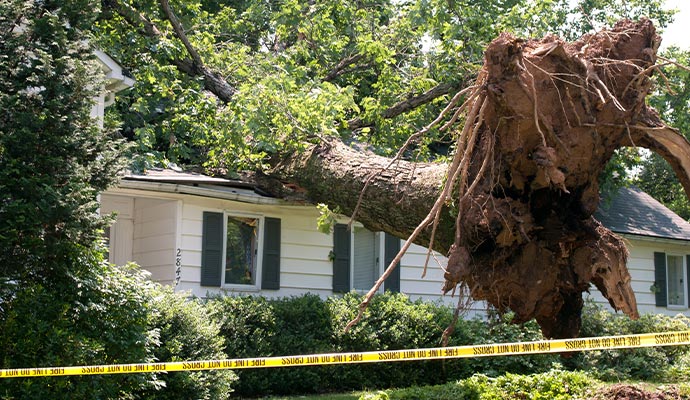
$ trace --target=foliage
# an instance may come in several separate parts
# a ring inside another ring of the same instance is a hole
[[[685,68],[671,63],[663,69],[664,78],[657,78],[657,85],[658,89],[649,100],[650,104],[659,112],[661,117],[671,126],[677,129],[688,138],[690,138],[690,118],[687,112],[690,101],[690,72]],[[640,188],[665,205],[685,220],[690,220],[690,202],[675,174],[668,163],[657,154],[651,154],[642,160],[640,171],[635,182]],[[690,61],[690,52],[676,48],[669,48],[663,52],[663,56],[682,65],[688,65]]]
[[[564,364],[569,368],[589,371],[600,379],[611,381],[630,379],[655,380],[673,380],[688,372],[684,366],[690,351],[686,346],[666,346],[645,348],[613,350],[591,351],[575,354],[570,358],[564,359]],[[606,336],[687,330],[690,326],[690,318],[680,314],[675,317],[671,317],[660,314],[642,314],[638,320],[632,320],[626,317],[612,314],[595,303],[588,302],[582,314],[583,320],[581,333],[582,337]]]
[[[124,116],[124,136],[138,145],[134,155],[137,168],[173,162],[225,172],[249,168],[265,168],[273,157],[305,149],[308,144],[333,136],[361,144],[381,154],[390,155],[413,133],[434,119],[453,93],[473,82],[487,44],[504,31],[523,37],[538,37],[555,32],[571,39],[625,17],[652,16],[660,28],[669,23],[673,13],[662,9],[662,0],[645,1],[580,0],[577,5],[565,0],[485,0],[477,3],[462,0],[354,1],[244,1],[222,2],[194,0],[173,1],[171,5],[204,65],[224,78],[234,90],[231,100],[214,97],[207,91],[200,77],[180,72],[180,65],[191,58],[154,0],[139,0],[131,3],[117,0],[106,3],[106,10],[93,29],[99,45],[124,64],[137,79],[137,88],[118,105]],[[448,154],[452,134],[434,128],[405,154],[409,158],[432,159]],[[442,85],[448,85],[430,100],[398,112],[393,108]],[[136,19],[122,9],[132,6],[131,10],[157,27],[159,33],[146,35]]]
[[[387,293],[375,296],[366,312],[365,318],[348,332],[344,331],[345,326],[356,314],[362,296],[353,292],[340,297],[332,297],[325,301],[312,294],[289,298],[273,299],[250,296],[230,296],[210,298],[206,305],[212,318],[221,324],[221,333],[226,339],[226,352],[229,357],[238,358],[334,352],[347,352],[440,347],[442,331],[452,322],[452,311],[448,306],[419,301],[413,302],[401,294]],[[302,367],[298,368],[243,370],[237,372],[240,378],[236,388],[238,394],[247,396],[353,390],[368,388],[381,388],[436,384],[470,376],[477,370],[496,376],[509,372],[533,373],[547,371],[557,358],[551,354],[526,356],[382,363],[374,365],[369,364]],[[510,323],[510,316],[506,315],[487,322],[478,319],[458,321],[450,338],[450,345],[459,345],[537,340],[543,339],[536,324],[531,322],[523,326]]]
[[[598,382],[585,373],[564,371],[556,368],[551,371],[539,374],[525,375],[507,374],[494,378],[479,374],[457,382],[442,385],[390,390],[376,394],[365,393],[360,399],[420,400],[429,399],[449,400],[460,399],[492,400],[513,399],[554,399],[563,400],[581,398]]]
[[[207,304],[211,318],[219,320],[222,335],[226,340],[225,352],[231,357],[243,357],[274,356],[328,352],[331,332],[329,314],[324,302],[318,296],[307,294],[299,297],[268,300],[262,297],[245,296],[212,298]],[[272,393],[305,393],[314,392],[329,385],[325,381],[322,367],[305,367],[267,370],[263,369],[238,371],[239,381],[236,390],[243,395],[254,395]]]
[[[113,182],[121,166],[118,157],[122,147],[111,138],[112,130],[99,128],[90,115],[94,89],[99,86],[95,74],[99,68],[92,59],[92,50],[83,41],[83,31],[92,24],[95,5],[85,0],[77,0],[61,3],[6,0],[0,3],[0,70],[7,72],[0,75],[0,108],[7,111],[0,118],[0,200],[0,276],[7,280],[48,282],[56,287],[72,284],[72,275],[90,267],[88,263],[76,262],[100,236],[99,229],[103,224],[97,216],[96,195]]]
[[[488,310],[488,317],[486,323],[475,320],[467,331],[469,336],[463,344],[508,343],[545,340],[536,321],[532,320],[522,324],[513,324],[514,313],[497,314],[494,310]],[[534,355],[522,355],[507,357],[487,357],[470,359],[471,371],[480,371],[489,376],[497,376],[507,372],[527,374],[548,371],[554,363],[558,362],[559,356],[552,354],[538,354]]]
[[[204,306],[197,300],[189,299],[182,293],[175,293],[171,287],[156,286],[152,294],[152,312],[149,323],[158,333],[160,345],[153,350],[155,359],[161,361],[173,361],[223,359],[228,358],[223,351],[224,340],[220,333],[220,324],[212,319]],[[192,372],[163,374],[157,377],[163,382],[157,387],[151,387],[147,390],[136,394],[136,398],[149,399],[176,399],[183,398],[206,399],[226,399],[232,391],[231,387],[237,376],[230,370]]]
[[[152,350],[157,344],[157,333],[148,323],[151,310],[150,281],[139,268],[129,267],[117,268],[102,261],[101,253],[94,250],[91,254],[92,260],[87,260],[93,269],[89,275],[78,279],[78,286],[66,286],[58,289],[36,282],[15,287],[9,297],[4,292],[0,302],[3,306],[0,321],[3,333],[0,337],[0,364],[5,368],[10,368],[154,362]],[[0,381],[0,398],[45,398],[58,399],[87,398],[120,399],[132,398],[132,392],[160,385],[154,376],[139,374],[56,377],[46,379],[4,379]]]

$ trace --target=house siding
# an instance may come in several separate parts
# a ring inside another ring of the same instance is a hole
[[[631,277],[631,286],[635,293],[639,314],[649,313],[656,314],[676,315],[680,313],[690,316],[690,311],[686,308],[681,309],[656,306],[655,295],[651,289],[655,281],[654,270],[654,252],[682,255],[690,254],[690,245],[683,245],[676,241],[668,241],[636,237],[629,234],[626,238],[626,245],[629,251],[628,267]],[[589,297],[596,302],[608,308],[610,304],[593,285],[590,290]]]
[[[330,254],[333,248],[333,235],[319,232],[316,223],[319,214],[316,207],[284,205],[261,205],[197,196],[127,189],[121,190],[115,189],[104,196],[133,200],[132,210],[134,225],[133,245],[134,249],[131,259],[152,273],[152,279],[164,284],[174,284],[177,277],[176,290],[191,292],[193,296],[204,297],[215,294],[260,294],[270,297],[281,297],[299,295],[307,292],[314,293],[324,298],[333,295],[332,285],[333,269]],[[204,211],[248,214],[281,219],[281,252],[280,289],[272,290],[202,287],[200,283],[201,273],[202,222]],[[425,279],[421,277],[426,253],[426,248],[414,245],[402,259],[400,289],[411,298],[443,302],[452,306],[457,302],[456,298],[441,295],[440,291],[443,281],[443,270],[432,257]],[[177,276],[175,264],[178,253],[180,267]],[[437,258],[444,264],[445,258],[437,254]]]
[[[115,189],[102,197],[103,212],[118,211],[123,222],[130,218],[133,223],[133,247],[131,259],[152,273],[152,279],[167,284],[173,284],[178,277],[176,290],[190,292],[197,297],[205,297],[211,294],[261,294],[271,298],[300,295],[310,291],[324,298],[333,295],[333,266],[330,254],[333,248],[333,235],[318,232],[316,223],[319,213],[315,207],[299,205],[278,205],[256,204],[176,193],[168,193],[129,189]],[[261,291],[258,287],[249,289],[204,287],[200,286],[202,235],[202,219],[204,211],[246,214],[281,219],[281,246],[280,289]],[[682,255],[690,254],[690,243],[668,240],[654,240],[628,235],[625,240],[630,253],[628,264],[640,313],[690,314],[687,309],[671,309],[655,306],[655,297],[650,288],[654,282],[654,251]],[[454,306],[459,298],[441,294],[446,258],[437,253],[431,258],[424,278],[422,278],[427,249],[413,244],[400,262],[400,291],[414,299],[439,302]],[[486,306],[485,302],[473,302],[465,312],[466,317],[485,315]],[[592,286],[589,297],[608,308],[608,301]],[[177,276],[175,263],[178,256],[180,267]]]
[[[177,233],[177,202],[172,200],[164,200],[145,198],[136,198],[134,202],[134,221],[133,250],[132,259],[152,274],[151,278],[158,282],[169,285],[173,284],[175,279],[175,249]]]

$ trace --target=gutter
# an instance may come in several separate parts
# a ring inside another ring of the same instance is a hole
[[[651,236],[635,234],[623,233],[613,231],[617,234],[624,238],[631,240],[638,240],[648,242],[661,243],[672,244],[680,246],[690,246],[690,240],[683,239],[667,238]]]
[[[280,199],[262,196],[257,194],[251,194],[234,191],[226,191],[188,185],[141,181],[122,180],[118,186],[119,188],[140,190],[156,192],[180,194],[191,195],[235,201],[246,203],[264,205],[288,205],[289,203]]]

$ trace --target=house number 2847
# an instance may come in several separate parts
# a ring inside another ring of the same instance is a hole
[[[181,249],[177,248],[176,252],[175,265],[175,286],[177,286],[180,280],[181,276]]]

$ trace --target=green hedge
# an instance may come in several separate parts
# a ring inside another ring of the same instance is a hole
[[[690,368],[688,368],[690,353],[690,346],[666,346],[645,348],[593,351],[575,353],[562,361],[569,369],[590,371],[597,378],[607,381],[616,381],[632,379],[679,382],[690,380]],[[585,305],[582,316],[583,322],[580,337],[588,337],[635,334],[658,332],[678,331],[690,329],[690,318],[681,314],[673,317],[659,314],[642,314],[638,320],[632,320],[625,315],[613,314],[597,304],[590,302]]]
[[[220,333],[226,338],[225,353],[234,358],[341,352],[365,351],[436,347],[440,346],[442,331],[452,322],[452,310],[444,305],[410,300],[405,295],[388,293],[375,296],[361,321],[348,332],[343,329],[355,316],[363,296],[353,293],[324,300],[313,294],[277,299],[248,296],[211,298],[206,303],[210,316],[220,324]],[[680,382],[690,379],[690,357],[689,346],[666,347],[574,353],[561,355],[551,354],[447,360],[440,360],[242,370],[237,372],[240,378],[235,388],[238,395],[253,396],[273,394],[293,394],[434,385],[465,378],[480,373],[492,382],[509,374],[532,374],[549,373],[553,366],[561,364],[568,370],[584,370],[601,380],[650,379]],[[535,341],[544,339],[535,321],[519,325],[511,324],[512,314],[499,315],[489,312],[487,319],[459,320],[448,345]],[[595,336],[685,330],[690,326],[690,318],[646,315],[635,321],[606,312],[599,306],[588,303],[583,314],[582,336]]]
[[[288,298],[272,299],[250,296],[215,297],[208,300],[209,315],[221,324],[221,333],[226,339],[225,352],[232,358],[275,356],[332,352],[346,352],[439,347],[443,331],[452,321],[452,309],[443,305],[419,301],[414,302],[404,295],[388,293],[374,297],[362,321],[346,333],[345,325],[355,317],[362,295],[349,293],[341,297],[334,297],[324,300],[312,294]],[[238,371],[239,381],[235,388],[238,394],[248,396],[341,391],[437,384],[470,376],[476,371],[483,371],[489,375],[497,375],[507,372],[546,372],[557,358],[553,354],[514,357],[423,361],[263,369]],[[506,323],[505,319],[497,316],[488,322],[477,320],[459,321],[449,344],[454,345],[543,339],[536,324],[531,323],[520,326]]]
[[[219,331],[219,325],[209,317],[203,304],[152,282],[144,271],[135,266],[116,267],[102,261],[102,254],[93,253],[94,270],[86,276],[75,278],[74,284],[55,287],[36,283],[17,286],[5,285],[0,292],[0,362],[3,368],[16,368],[150,362],[218,358],[228,358],[223,351],[225,342]],[[237,378],[233,371],[175,372],[167,374],[122,374],[15,379],[0,379],[0,399],[224,399],[229,398],[232,384]]]

